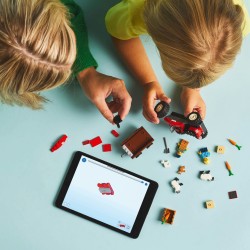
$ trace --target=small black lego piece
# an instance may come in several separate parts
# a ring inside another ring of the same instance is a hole
[[[120,128],[120,124],[122,121],[119,115],[117,115],[113,118],[113,122],[118,126],[116,127]]]

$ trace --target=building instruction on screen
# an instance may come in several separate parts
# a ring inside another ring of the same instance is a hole
[[[148,188],[149,182],[143,180],[94,160],[86,157],[82,155],[76,170],[63,202],[63,206],[80,213],[127,232],[130,233]]]

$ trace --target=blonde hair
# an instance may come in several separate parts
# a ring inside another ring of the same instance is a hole
[[[12,104],[25,105],[35,109],[41,108],[46,99],[38,94],[41,91],[51,89],[63,84],[71,74],[71,68],[76,56],[76,45],[74,33],[70,27],[68,9],[58,0],[0,0],[0,100],[5,103]]]
[[[242,44],[242,26],[244,18],[243,10],[239,5],[235,5],[232,0],[146,0],[144,12],[144,18],[148,32],[152,37],[159,51],[164,71],[172,80],[181,85],[192,88],[200,88],[212,82],[224,73],[232,64]]]

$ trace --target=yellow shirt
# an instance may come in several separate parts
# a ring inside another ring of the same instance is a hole
[[[105,18],[106,26],[108,31],[112,36],[122,40],[127,40],[138,36],[147,33],[146,27],[143,18],[143,8],[145,0],[123,0],[111,8],[108,12]],[[245,20],[244,24],[242,28],[243,36],[245,36],[250,33],[250,19],[246,8],[242,0],[234,0],[234,4],[239,4],[243,9],[245,16]]]

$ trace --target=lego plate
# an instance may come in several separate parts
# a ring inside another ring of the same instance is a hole
[[[149,210],[158,187],[156,182],[138,175],[109,163],[84,153],[80,152],[76,152],[74,156],[67,174],[56,201],[56,206],[62,209],[116,231],[133,238],[138,237]]]

